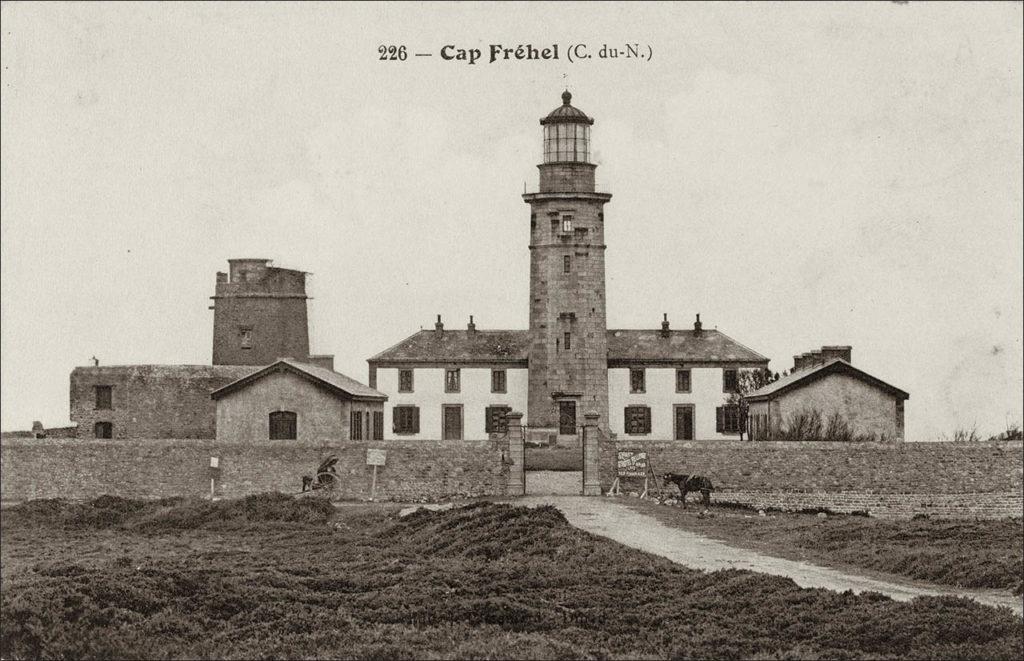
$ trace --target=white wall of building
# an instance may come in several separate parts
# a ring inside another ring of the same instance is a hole
[[[723,392],[723,368],[691,367],[691,393],[676,393],[676,368],[645,367],[645,393],[630,393],[630,377],[628,368],[609,368],[609,404],[610,430],[622,439],[645,439],[674,440],[674,406],[678,404],[689,404],[694,406],[694,440],[739,439],[739,434],[724,435],[716,432],[716,408],[726,403],[729,394]],[[651,408],[651,433],[647,435],[627,435],[624,431],[624,408],[631,405],[643,405]]]
[[[442,406],[448,404],[461,404],[463,408],[463,437],[467,440],[487,439],[488,435],[485,430],[485,409],[490,406],[501,405],[511,406],[512,410],[525,413],[527,404],[528,372],[526,368],[510,367],[506,368],[506,393],[491,393],[491,368],[460,367],[461,387],[459,393],[445,393],[445,368],[414,368],[413,393],[398,393],[398,369],[378,367],[376,374],[376,389],[388,395],[385,405],[385,439],[442,439]],[[392,407],[402,405],[412,405],[420,407],[420,433],[394,435]]]

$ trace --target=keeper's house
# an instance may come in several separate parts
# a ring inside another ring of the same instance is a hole
[[[900,442],[904,440],[904,410],[909,394],[851,365],[852,348],[848,346],[825,346],[820,350],[795,356],[792,373],[747,395],[748,410],[747,423],[751,440],[812,440]]]

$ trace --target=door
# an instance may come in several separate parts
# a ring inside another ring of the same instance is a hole
[[[443,440],[462,440],[463,436],[463,430],[462,405],[443,405]]]
[[[675,440],[694,440],[694,410],[693,405],[675,405],[675,422],[674,424],[675,432],[674,436]]]
[[[572,401],[561,401],[559,404],[559,433],[565,435],[576,434],[576,403]]]

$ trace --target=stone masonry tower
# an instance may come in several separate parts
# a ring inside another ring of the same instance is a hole
[[[213,306],[214,318],[213,365],[268,365],[283,357],[304,361],[309,358],[309,341],[305,282],[306,272],[273,267],[269,259],[229,259],[229,273],[218,272]]]
[[[540,120],[544,134],[543,163],[538,166],[540,173],[539,192],[522,196],[531,208],[530,333],[527,425],[557,431],[561,434],[575,433],[587,412],[596,411],[600,416],[599,425],[606,428],[608,420],[608,395],[603,206],[612,195],[595,191],[595,164],[590,163],[590,128],[594,120],[570,104],[572,95],[567,91],[562,94],[562,105]]]

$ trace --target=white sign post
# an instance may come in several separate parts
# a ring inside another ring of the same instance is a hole
[[[215,483],[216,475],[219,471],[219,457],[211,456],[210,459],[210,490],[211,500],[213,500],[215,496]]]
[[[386,462],[386,450],[380,449],[367,449],[367,454],[366,463],[373,467],[373,471],[371,491],[371,500],[375,500],[376,496],[377,472],[379,466],[384,466]]]

